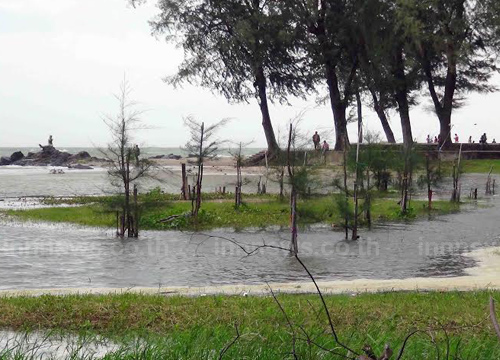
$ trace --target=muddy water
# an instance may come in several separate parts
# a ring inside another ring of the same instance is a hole
[[[46,359],[80,359],[103,358],[108,352],[116,351],[119,347],[103,338],[95,337],[87,339],[85,337],[65,336],[54,334],[37,332],[29,333],[22,333],[10,331],[0,331],[0,358],[13,359],[20,358],[45,360]]]
[[[257,229],[240,232],[225,230],[210,232],[211,237],[201,234],[194,235],[178,232],[143,232],[139,240],[116,239],[111,230],[87,229],[64,225],[24,224],[0,219],[0,290],[19,289],[80,287],[111,287],[202,286],[243,283],[256,284],[268,281],[283,282],[307,280],[302,268],[283,251],[267,249],[251,257],[245,257],[242,251],[219,236],[254,245],[265,243],[288,247],[288,229]],[[477,248],[500,245],[499,211],[500,197],[483,198],[480,205],[467,205],[461,213],[437,217],[427,221],[378,225],[371,230],[361,230],[361,240],[354,242],[344,242],[343,234],[326,227],[314,227],[301,230],[299,237],[300,256],[319,280],[384,279],[439,276],[446,277],[465,275],[464,270],[474,265],[473,260],[462,254]],[[485,176],[465,176],[462,188],[484,187]],[[441,191],[445,195],[448,190],[445,185]]]

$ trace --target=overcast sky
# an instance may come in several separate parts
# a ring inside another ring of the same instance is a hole
[[[106,144],[109,137],[102,120],[102,114],[113,114],[118,110],[114,97],[125,74],[134,90],[133,97],[147,111],[142,120],[153,129],[140,133],[136,142],[153,146],[173,147],[182,145],[188,140],[182,121],[183,116],[192,115],[208,123],[224,118],[233,119],[219,135],[233,141],[254,141],[253,147],[265,146],[258,105],[254,102],[247,105],[229,105],[225,99],[200,88],[186,86],[182,89],[175,89],[163,82],[161,78],[174,73],[182,58],[182,53],[164,41],[151,36],[148,21],[157,12],[153,1],[134,10],[123,0],[0,0],[0,147],[33,146],[45,142],[50,133],[54,136],[56,146],[89,146]],[[486,95],[471,95],[465,108],[454,114],[455,131],[464,141],[470,134],[477,140],[482,132],[487,131],[490,139],[500,135],[499,115],[500,93]],[[304,117],[303,127],[308,133],[319,129],[333,144],[333,121],[331,112],[327,106],[316,107],[315,98],[306,101],[292,101],[293,106],[275,106],[271,108],[274,127],[284,129],[288,121],[304,109],[310,109]],[[437,134],[439,127],[435,115],[420,108],[412,109],[413,136],[422,141],[428,133]],[[367,112],[365,118],[366,127],[374,131],[382,132],[377,117]],[[398,115],[392,113],[391,122],[397,138],[401,139]],[[353,139],[356,125],[349,125],[350,133]]]

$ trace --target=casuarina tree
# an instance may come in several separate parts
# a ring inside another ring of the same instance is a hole
[[[302,35],[299,39],[302,49],[311,59],[312,65],[309,69],[312,78],[316,80],[316,84],[324,83],[327,87],[331,107],[334,119],[336,141],[334,150],[342,150],[349,142],[347,131],[346,111],[354,94],[353,84],[359,65],[358,56],[356,48],[356,32],[355,21],[357,5],[355,0],[321,0],[317,1],[297,0],[285,0],[281,2],[283,8],[289,8],[295,17],[295,21]]]
[[[183,49],[185,57],[176,74],[166,79],[169,83],[176,85],[185,82],[198,84],[226,97],[230,102],[247,102],[255,98],[259,105],[269,154],[276,154],[279,149],[272,123],[269,106],[270,101],[286,102],[288,95],[301,95],[307,82],[304,72],[306,57],[301,57],[294,44],[296,36],[290,14],[278,6],[277,2],[261,0],[238,1],[226,0],[158,0],[160,14],[151,22],[155,34],[165,34],[168,40]]]
[[[204,165],[206,160],[216,159],[219,151],[219,148],[223,141],[215,139],[216,132],[230,120],[224,119],[216,123],[206,127],[204,122],[201,123],[192,117],[187,117],[184,121],[185,125],[188,129],[190,134],[190,138],[187,144],[185,145],[184,150],[195,157],[195,163],[197,170],[195,175],[196,179],[196,183],[193,190],[191,216],[195,219],[197,219],[201,206],[202,200],[202,189],[204,170]]]
[[[408,56],[414,57],[420,65],[423,79],[427,86],[432,103],[440,123],[441,145],[451,145],[451,119],[453,109],[460,105],[465,94],[472,91],[487,92],[496,89],[488,83],[491,76],[497,69],[497,59],[499,52],[500,30],[498,18],[499,1],[451,0],[398,0],[398,21],[404,30],[410,49]]]
[[[143,128],[140,117],[142,112],[135,108],[135,103],[130,99],[131,89],[127,81],[125,79],[120,88],[120,92],[115,96],[119,104],[119,110],[117,114],[104,117],[104,121],[110,132],[112,139],[105,150],[101,150],[101,152],[108,162],[108,174],[112,184],[121,190],[122,197],[121,197],[118,205],[121,212],[118,217],[117,235],[123,237],[126,235],[129,237],[138,237],[139,231],[139,214],[137,200],[137,183],[143,178],[151,176],[152,165],[150,161],[140,158],[140,151],[138,146],[133,143],[133,137],[136,132]],[[134,196],[134,203],[131,202],[131,196]]]

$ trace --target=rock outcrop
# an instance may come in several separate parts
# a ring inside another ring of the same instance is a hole
[[[178,160],[182,159],[182,156],[173,154],[171,153],[172,154],[164,155],[158,155],[150,157],[149,159],[165,159],[174,160]]]
[[[6,166],[11,164],[12,162],[10,158],[11,157],[1,157],[0,160],[0,166]]]
[[[0,166],[10,165],[25,166],[50,166],[71,167],[75,169],[93,169],[89,166],[83,165],[80,163],[99,162],[106,162],[106,160],[93,157],[87,152],[83,151],[76,154],[71,154],[67,152],[60,151],[52,146],[40,146],[42,151],[35,153],[31,152],[26,156],[21,152],[15,152],[9,157],[2,157],[0,160]]]
[[[16,152],[15,152],[10,156],[10,160],[13,164],[14,163],[24,158],[25,157],[23,153],[20,151]]]

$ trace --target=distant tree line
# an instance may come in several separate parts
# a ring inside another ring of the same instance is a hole
[[[349,142],[346,111],[355,101],[356,94],[362,94],[365,103],[369,104],[379,117],[388,142],[396,142],[388,120],[389,110],[396,110],[400,118],[404,143],[408,146],[413,142],[410,108],[430,99],[439,122],[442,145],[451,144],[452,110],[461,105],[469,92],[489,92],[497,90],[489,81],[497,68],[497,58],[500,48],[500,3],[496,0],[223,0],[158,0],[159,13],[151,22],[154,34],[166,36],[167,40],[183,49],[184,59],[176,74],[167,78],[167,82],[175,85],[186,82],[200,85],[226,97],[231,102],[248,102],[256,98],[262,114],[262,123],[269,151],[274,154],[279,148],[273,128],[269,106],[270,102],[287,103],[291,98],[328,95],[333,117],[336,137],[335,150],[342,150]],[[134,5],[147,0],[129,0]]]

